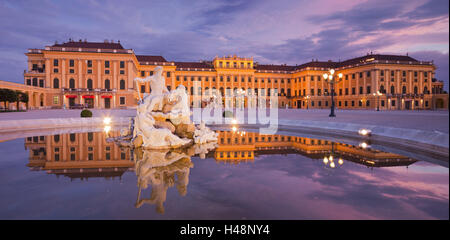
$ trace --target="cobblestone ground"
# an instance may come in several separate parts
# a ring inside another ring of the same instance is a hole
[[[298,109],[278,109],[277,115],[279,119],[296,120],[294,119],[317,121],[330,122],[328,121],[366,124],[392,127],[433,131],[440,131],[445,133],[449,133],[449,111],[385,111],[363,110],[336,110],[337,117],[333,118],[328,117],[329,113],[329,109],[312,109],[308,110]],[[80,117],[81,110],[66,110],[58,109],[56,110],[32,110],[25,112],[10,112],[0,113],[0,121],[7,120],[34,119],[57,118],[75,118]],[[110,116],[125,117],[135,115],[135,109],[96,110],[92,110],[94,117]],[[269,111],[267,111],[267,116],[269,115]]]

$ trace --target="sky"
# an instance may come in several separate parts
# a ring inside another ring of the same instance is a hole
[[[13,0],[0,0],[0,80],[23,83],[23,72],[27,66],[25,53],[28,48],[43,48],[56,42],[61,43],[71,38],[76,40],[81,39],[96,42],[102,42],[106,39],[121,42],[124,48],[133,49],[137,54],[161,55],[170,61],[188,61],[211,60],[216,56],[235,55],[246,57],[252,57],[261,64],[301,64],[316,59],[323,61],[331,60],[336,61],[362,56],[370,53],[408,55],[423,61],[433,61],[437,67],[436,78],[445,82],[445,88],[448,92],[449,77],[449,0],[314,0],[237,0],[223,1],[219,0],[127,1],[111,0],[107,1],[93,0],[60,1],[50,0],[31,1]]]

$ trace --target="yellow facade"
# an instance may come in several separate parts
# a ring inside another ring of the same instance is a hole
[[[260,65],[252,59],[234,56],[216,57],[211,61],[195,62],[170,62],[159,56],[137,56],[132,49],[123,49],[120,43],[71,42],[58,44],[40,49],[30,49],[26,54],[28,58],[28,68],[24,73],[24,85],[53,90],[41,93],[43,100],[31,107],[40,108],[60,108],[75,104],[85,104],[93,108],[123,108],[132,107],[137,104],[137,87],[147,93],[151,91],[149,85],[135,86],[134,78],[150,76],[156,66],[163,66],[167,87],[172,90],[181,84],[185,85],[191,97],[191,102],[201,99],[200,94],[210,96],[209,92],[214,89],[221,92],[232,107],[242,104],[229,96],[240,88],[247,96],[255,93],[268,99],[270,91],[276,90],[278,97],[278,108],[329,108],[331,104],[330,84],[321,77],[332,68],[336,70],[336,75],[342,72],[343,78],[335,87],[336,107],[348,109],[374,109],[378,107],[383,110],[425,109],[448,108],[448,94],[434,89],[442,89],[443,83],[435,80],[434,76],[436,68],[432,62],[418,61],[407,56],[381,55],[369,55],[341,62],[322,62],[314,61],[297,66],[275,65]],[[242,103],[246,108],[251,103],[246,99]],[[199,81],[200,89],[195,89],[195,81]],[[379,90],[383,95],[373,95]]]

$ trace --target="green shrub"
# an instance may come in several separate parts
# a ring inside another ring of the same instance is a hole
[[[84,109],[86,110],[82,110],[81,113],[81,117],[92,117],[92,112],[90,110]]]
[[[233,118],[234,117],[233,112],[229,111],[224,111],[223,113],[223,117],[228,118]]]

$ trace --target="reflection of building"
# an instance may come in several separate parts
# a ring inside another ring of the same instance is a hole
[[[186,86],[192,100],[199,98],[199,92],[211,98],[210,90],[220,92],[224,97],[222,101],[230,106],[252,106],[263,103],[251,98],[230,98],[231,93],[240,89],[248,96],[258,96],[268,99],[271,90],[277,91],[279,107],[305,108],[328,108],[330,104],[330,86],[321,76],[332,68],[344,76],[342,81],[336,85],[336,106],[340,108],[365,109],[374,109],[379,101],[381,109],[425,109],[448,108],[448,94],[431,90],[443,86],[443,82],[435,81],[434,77],[436,66],[431,62],[425,62],[406,56],[372,54],[339,62],[320,62],[316,60],[299,65],[260,65],[251,58],[233,56],[217,57],[209,61],[195,62],[182,62],[168,61],[161,56],[136,55],[132,49],[124,49],[120,42],[92,42],[71,40],[40,49],[28,49],[28,68],[24,72],[24,85],[20,86],[12,85],[0,80],[0,88],[10,88],[24,91],[29,94],[30,102],[29,106],[35,108],[68,106],[74,104],[83,104],[95,108],[118,108],[135,106],[137,102],[136,88],[142,93],[151,91],[149,84],[135,84],[133,78],[151,76],[156,66],[163,66],[167,87],[172,89],[181,84]],[[384,93],[380,98],[372,95],[378,91]]]
[[[340,143],[335,143],[330,141],[324,140],[290,136],[276,135],[263,135],[258,133],[248,132],[237,132],[219,131],[219,144],[214,153],[214,157],[217,162],[232,163],[246,162],[251,161],[259,155],[294,153],[304,155],[313,159],[322,159],[325,153],[333,151],[336,157],[341,157],[346,160],[373,167],[396,166],[407,166],[417,161],[397,154],[383,152],[378,150]]]
[[[103,132],[88,132],[86,133],[75,133],[50,136],[41,136],[29,137],[25,139],[25,145],[26,149],[30,149],[28,166],[37,170],[45,170],[49,173],[66,176],[71,178],[108,177],[112,177],[121,176],[125,171],[134,166],[134,162],[131,160],[129,150],[125,149],[120,149],[116,144],[106,142],[105,135]],[[111,133],[114,135],[119,133]]]

